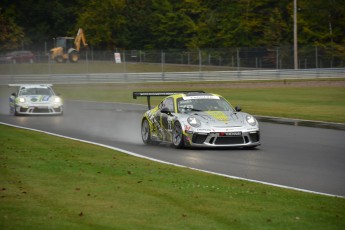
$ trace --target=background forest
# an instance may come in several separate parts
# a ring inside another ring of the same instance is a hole
[[[88,43],[95,49],[122,49],[126,50],[143,49],[188,49],[238,47],[272,47],[291,46],[293,42],[293,0],[147,0],[38,0],[2,0],[0,4],[0,51],[17,49],[23,46],[32,48],[43,49],[44,43],[52,44],[52,38],[59,36],[74,36],[80,26],[84,29]],[[300,46],[307,45],[331,48],[334,52],[344,55],[345,51],[345,11],[344,0],[298,0],[298,42]]]

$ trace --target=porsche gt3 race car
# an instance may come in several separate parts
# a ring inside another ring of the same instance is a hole
[[[146,144],[160,143],[167,142],[176,148],[190,147],[235,147],[254,148],[260,145],[260,133],[258,121],[252,115],[242,112],[238,105],[234,109],[227,100],[218,94],[206,93],[202,91],[187,91],[185,92],[133,92],[133,99],[142,96],[147,97],[149,110],[145,112],[141,121],[141,134],[143,142]],[[151,96],[167,96],[155,107],[151,110],[150,99]]]
[[[12,93],[9,99],[10,113],[16,115],[63,115],[63,106],[62,99],[54,93],[53,89],[51,84],[9,84],[9,86],[13,86],[18,87],[18,93]]]

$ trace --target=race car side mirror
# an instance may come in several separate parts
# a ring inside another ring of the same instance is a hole
[[[16,93],[13,93],[10,95],[16,97],[17,96]]]
[[[161,113],[168,114],[166,115],[171,115],[171,111],[166,107],[164,107],[163,109],[162,107]]]
[[[239,112],[242,110],[240,106],[236,106],[235,109],[238,113]]]

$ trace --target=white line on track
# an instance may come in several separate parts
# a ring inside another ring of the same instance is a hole
[[[165,164],[189,169],[207,173],[225,177],[228,178],[242,180],[257,183],[276,187],[294,190],[304,192],[315,194],[328,196],[335,197],[345,198],[344,196],[335,195],[303,189],[271,183],[239,177],[223,174],[205,170],[194,168],[168,162],[145,156],[129,151],[115,147],[94,142],[66,136],[49,132],[41,130],[24,127],[6,123],[0,122],[0,124],[12,127],[28,130],[42,133],[54,136],[86,143],[91,144],[110,149],[122,152],[127,154],[133,156]]]

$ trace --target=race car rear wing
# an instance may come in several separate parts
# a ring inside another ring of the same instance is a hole
[[[147,97],[148,108],[149,110],[151,109],[150,98],[152,96],[168,96],[176,94],[187,93],[206,93],[203,91],[159,91],[155,92],[133,92],[133,99],[137,99],[137,97]]]
[[[15,87],[30,86],[37,86],[35,85],[42,86],[54,86],[51,84],[8,84],[9,87]]]

